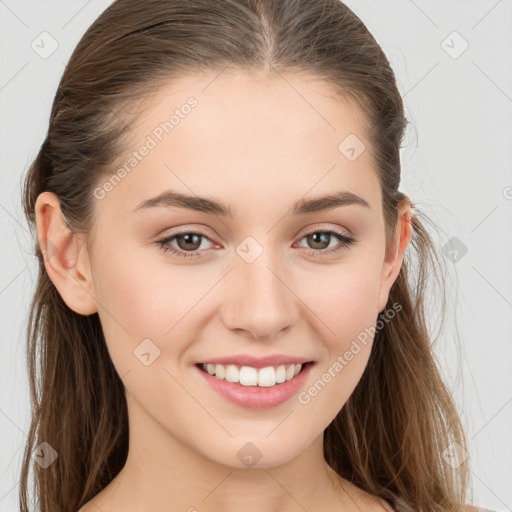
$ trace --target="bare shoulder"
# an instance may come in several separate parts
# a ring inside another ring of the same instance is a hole
[[[358,506],[358,508],[367,512],[397,512],[394,508],[384,500],[365,491],[347,481],[344,482],[345,491],[348,491],[354,501]],[[496,511],[467,504],[463,508],[464,512],[494,512]]]
[[[95,503],[96,499],[96,497],[95,497],[83,505],[77,512],[107,512],[107,510],[103,508],[101,508]]]
[[[363,510],[366,512],[395,512],[391,506],[386,501],[379,497],[371,494],[345,479],[341,479],[341,486],[344,492],[348,495],[352,505],[356,506],[357,510]]]
[[[97,512],[99,511],[98,507],[93,504],[92,500],[91,500],[81,507],[77,512]]]

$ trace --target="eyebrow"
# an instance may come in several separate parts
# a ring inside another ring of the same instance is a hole
[[[173,207],[190,209],[209,214],[225,217],[233,218],[233,212],[230,206],[212,198],[194,196],[173,191],[168,190],[155,197],[145,200],[140,203],[132,210],[133,212],[154,207]],[[301,215],[333,209],[339,207],[351,205],[359,205],[366,208],[371,209],[369,203],[364,199],[349,191],[342,191],[335,193],[310,199],[302,199],[296,202],[291,209],[292,215]]]

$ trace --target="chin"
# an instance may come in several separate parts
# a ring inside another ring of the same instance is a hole
[[[209,458],[216,462],[233,468],[260,469],[275,467],[285,464],[297,457],[300,452],[297,447],[297,443],[288,437],[288,444],[284,444],[277,436],[275,439],[260,439],[254,436],[253,441],[249,441],[249,436],[246,436],[244,441],[231,440],[230,445],[223,453],[215,453]]]

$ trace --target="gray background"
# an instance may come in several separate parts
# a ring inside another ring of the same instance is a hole
[[[512,0],[351,0],[346,3],[361,17],[383,48],[395,69],[410,123],[402,152],[403,178],[401,189],[426,213],[435,220],[440,230],[435,242],[443,248],[450,268],[448,322],[435,347],[439,362],[460,408],[469,442],[475,504],[499,511],[512,510],[512,345],[510,335],[512,331],[512,171]],[[25,332],[29,302],[37,275],[30,234],[26,227],[20,204],[21,179],[43,139],[52,101],[64,66],[83,32],[111,2],[107,0],[28,1],[0,0],[0,118],[0,231],[2,250],[0,273],[0,318],[2,329],[0,368],[2,383],[0,390],[0,511],[17,511],[17,495],[23,445],[29,424],[29,399],[25,361]],[[45,55],[55,44],[59,45],[51,55]]]

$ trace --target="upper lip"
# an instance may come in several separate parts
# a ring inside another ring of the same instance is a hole
[[[231,364],[241,366],[248,366],[256,368],[262,368],[271,366],[275,366],[295,364],[302,364],[313,361],[311,359],[302,357],[279,354],[275,354],[266,356],[258,357],[250,355],[240,354],[242,355],[235,355],[204,360],[198,364],[217,364],[226,365]]]

